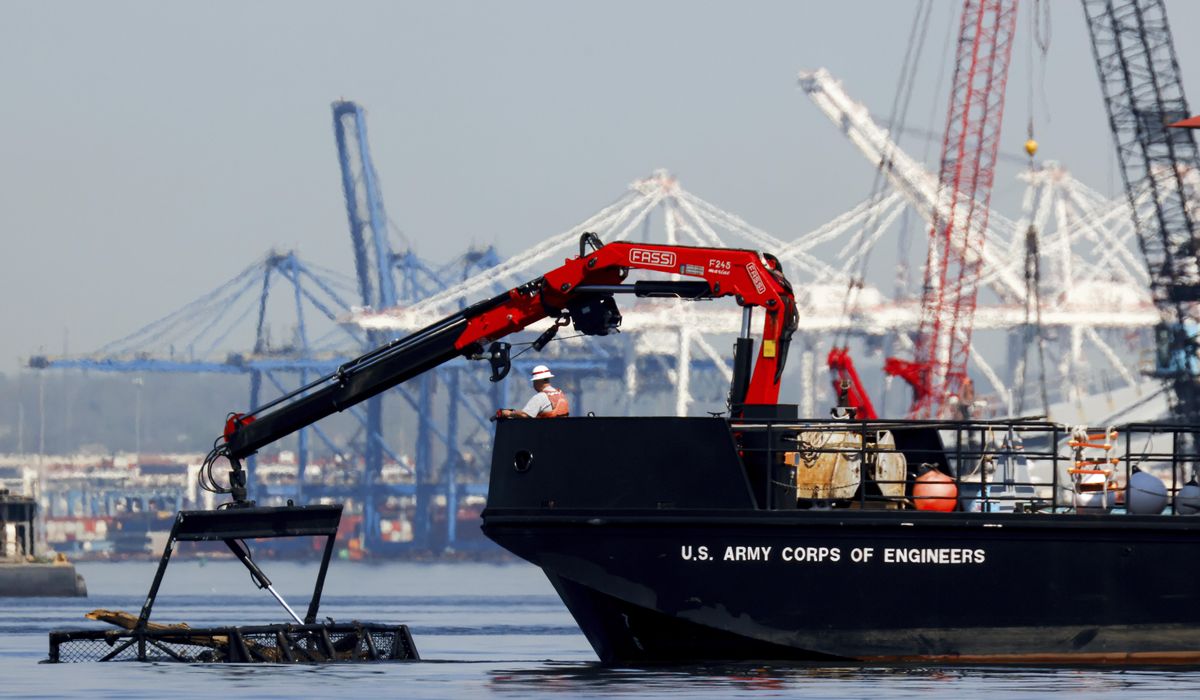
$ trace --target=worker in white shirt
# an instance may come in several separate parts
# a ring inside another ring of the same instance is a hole
[[[550,380],[554,377],[547,365],[539,365],[533,368],[531,379],[535,392],[522,409],[503,409],[499,412],[501,417],[510,418],[550,418],[565,417],[569,415],[569,403],[564,393],[551,385]]]

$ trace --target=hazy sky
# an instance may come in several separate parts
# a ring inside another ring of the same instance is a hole
[[[810,230],[862,199],[870,190],[872,169],[795,86],[797,70],[825,66],[843,80],[849,92],[881,115],[889,112],[915,2],[244,2],[2,2],[0,6],[0,293],[3,299],[0,372],[15,369],[17,356],[61,351],[67,330],[72,353],[96,348],[197,297],[271,248],[297,248],[303,256],[349,274],[353,268],[328,105],[338,97],[367,106],[371,145],[390,215],[428,259],[447,260],[472,242],[496,244],[505,255],[566,229],[617,197],[628,182],[662,166],[676,172],[685,187],[785,239]],[[1080,5],[1055,1],[1045,87],[1048,114],[1036,98],[1041,156],[1063,162],[1088,184],[1108,192],[1118,180]],[[932,98],[949,20],[961,3],[946,1],[934,12],[910,122],[941,131],[946,97]],[[1011,75],[1003,149],[1019,152],[1029,113],[1026,20],[1022,15]],[[1193,107],[1199,110],[1200,48],[1187,31],[1200,25],[1200,3],[1167,2]],[[1020,189],[1009,168],[997,180],[997,206],[1015,218],[1011,199]]]

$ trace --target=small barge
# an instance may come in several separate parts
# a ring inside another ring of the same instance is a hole
[[[0,597],[83,597],[87,595],[87,588],[83,578],[71,563],[61,556],[46,560],[40,559],[36,546],[35,528],[37,505],[35,499],[10,494],[7,489],[0,489]]]

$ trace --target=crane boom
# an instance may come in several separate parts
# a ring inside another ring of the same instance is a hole
[[[1017,0],[965,0],[961,18],[952,91],[941,157],[938,192],[939,206],[933,208],[929,250],[925,270],[921,321],[913,361],[889,358],[884,370],[909,382],[915,391],[910,416],[920,418],[938,417],[952,399],[967,394],[967,368],[980,271],[1003,114],[1005,92],[1017,11]]]
[[[499,340],[549,317],[557,321],[539,340],[543,346],[560,326],[571,322],[584,335],[605,335],[618,329],[622,319],[612,295],[626,292],[641,297],[708,299],[733,296],[747,314],[754,306],[764,309],[762,341],[751,372],[752,340],[740,337],[730,398],[731,411],[746,404],[776,404],[789,343],[798,321],[792,289],[776,257],[749,250],[616,242],[604,245],[590,232],[581,238],[579,255],[540,277],[450,315],[406,337],[394,340],[342,365],[335,372],[247,414],[232,414],[206,465],[223,455],[233,464],[230,489],[237,503],[245,501],[245,476],[238,462],[265,446],[338,411],[342,411],[456,357],[491,360],[495,382],[509,371],[508,346]],[[701,279],[624,282],[631,268]]]
[[[1189,306],[1200,300],[1199,244],[1193,191],[1186,178],[1200,171],[1200,156],[1191,130],[1166,128],[1190,114],[1164,3],[1160,0],[1083,0],[1093,53],[1140,248],[1150,271],[1151,295],[1162,319],[1157,335],[1158,354],[1156,372],[1173,389],[1172,414],[1187,423],[1200,423],[1200,378],[1195,358],[1196,342],[1186,324]],[[1148,207],[1140,201],[1142,191],[1148,193]]]
[[[937,178],[919,162],[901,148],[884,127],[874,121],[865,106],[851,98],[841,83],[825,69],[800,72],[799,85],[818,108],[834,123],[872,164],[885,163],[884,174],[894,189],[902,195],[922,217],[931,221],[935,213],[945,219],[949,219],[948,202],[939,197]],[[992,277],[991,290],[1005,302],[1018,305],[1023,304],[1026,292],[1023,278],[1008,263],[1002,246],[991,245],[989,232],[984,230],[985,243],[979,246],[984,265]],[[993,212],[988,219],[1006,220],[999,212]]]

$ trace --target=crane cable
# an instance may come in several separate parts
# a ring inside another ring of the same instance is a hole
[[[213,447],[207,455],[197,474],[197,482],[201,489],[218,495],[231,494],[233,489],[229,486],[222,486],[212,471],[220,457],[227,457],[225,437],[220,435],[214,442]]]
[[[1045,341],[1042,313],[1039,233],[1034,222],[1035,209],[1031,208],[1029,225],[1025,235],[1025,304],[1024,337],[1016,395],[1015,414],[1022,414],[1024,407],[1025,379],[1030,342],[1036,340],[1039,370],[1038,380],[1043,415],[1050,415],[1046,380]],[[1028,16],[1029,26],[1027,73],[1027,138],[1025,149],[1029,157],[1028,166],[1030,181],[1037,168],[1035,161],[1038,145],[1035,136],[1034,63],[1040,63],[1039,80],[1046,118],[1049,122],[1049,110],[1045,92],[1045,80],[1051,36],[1049,3],[1042,0],[1034,0],[1033,9]]]
[[[911,210],[906,210],[901,222],[897,245],[897,268],[894,290],[894,298],[898,301],[909,300],[910,276],[910,261],[912,239]],[[930,108],[927,120],[928,125],[935,123],[950,60],[951,48],[957,35],[955,28],[956,13],[949,11],[945,29],[940,62],[932,98],[929,102]],[[928,162],[931,156],[930,152],[935,142],[942,136],[929,131],[930,138],[925,140],[920,162]],[[884,380],[880,404],[886,405],[892,377],[888,376]],[[895,354],[890,350],[885,350],[887,357]],[[889,337],[888,344],[893,341]]]
[[[883,200],[885,175],[891,164],[891,149],[896,146],[905,128],[908,111],[915,83],[915,77],[924,46],[933,5],[932,0],[923,0],[918,4],[910,29],[908,43],[902,64],[900,79],[894,96],[888,121],[895,138],[891,139],[889,149],[882,154],[878,163],[869,197],[870,205],[867,216],[858,237],[860,241],[868,240],[873,229],[878,226],[880,215],[880,204]],[[852,274],[847,284],[847,293],[841,311],[842,328],[835,337],[834,347],[843,347],[848,344],[850,329],[849,319],[858,309],[858,297],[864,285],[866,271],[873,245],[864,251],[859,259],[857,274]]]

